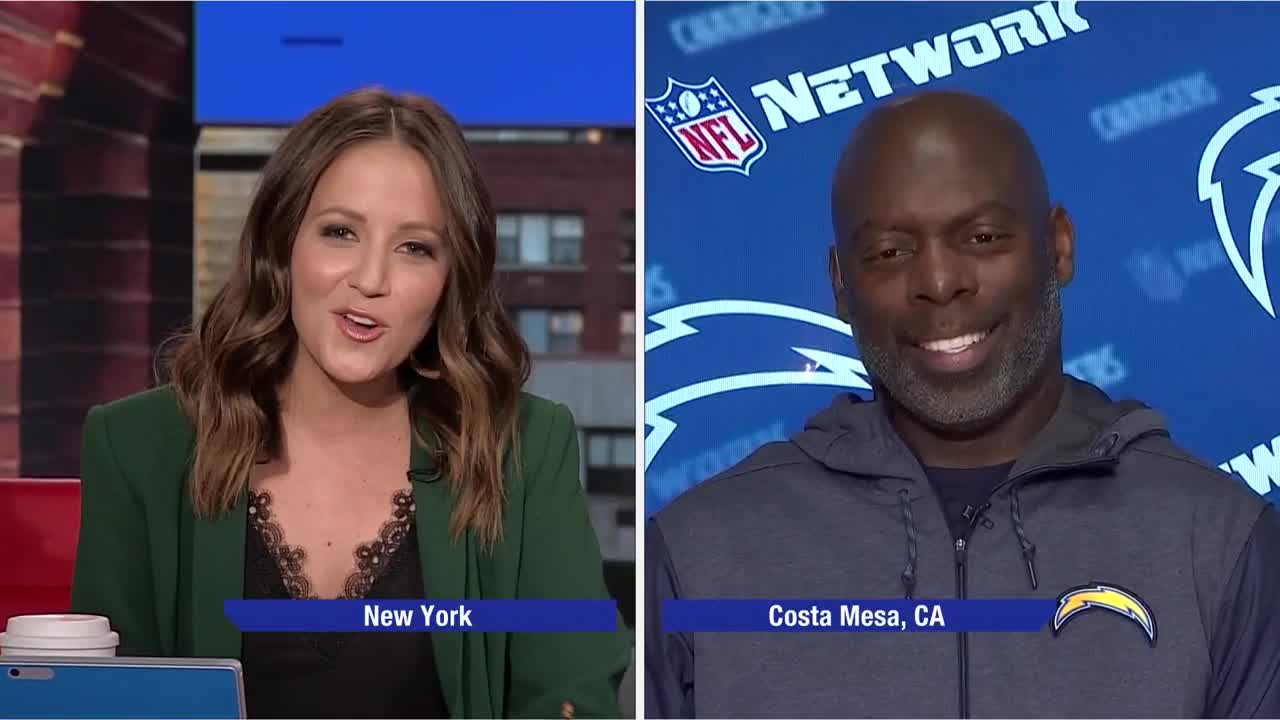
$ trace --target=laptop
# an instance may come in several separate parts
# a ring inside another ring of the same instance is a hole
[[[165,718],[172,720],[242,720],[246,717],[241,666],[237,660],[157,658],[107,658],[0,656],[0,720],[86,718],[147,720]]]

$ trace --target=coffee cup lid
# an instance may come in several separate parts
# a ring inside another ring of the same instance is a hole
[[[32,638],[63,638],[67,639],[99,637],[113,635],[108,618],[96,615],[76,614],[15,615],[8,620],[5,634],[12,636],[22,636]]]

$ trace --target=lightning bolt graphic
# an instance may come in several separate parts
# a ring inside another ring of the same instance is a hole
[[[670,391],[644,403],[646,424],[653,429],[645,437],[645,466],[646,470],[663,445],[679,426],[663,414],[671,409],[707,397],[743,389],[788,385],[808,385],[863,389],[872,389],[865,378],[867,371],[860,361],[852,357],[810,348],[792,347],[791,350],[815,363],[825,370],[777,371],[748,373],[708,379]],[[740,315],[763,316],[792,320],[828,329],[852,337],[850,327],[838,319],[814,311],[781,304],[746,300],[718,300],[694,303],[673,308],[652,315],[649,319],[662,327],[645,335],[645,351],[649,352],[670,342],[696,334],[700,331],[687,323],[691,320],[719,316]]]
[[[686,321],[710,317],[738,315],[763,316],[793,320],[831,330],[851,337],[851,331],[848,325],[837,318],[806,309],[782,304],[757,301],[726,299],[693,303],[668,309],[650,316],[649,320],[662,327],[645,335],[645,352],[653,350],[669,342],[698,333],[697,329],[688,325]]]
[[[1267,301],[1262,305],[1275,318],[1267,285],[1261,253],[1263,244],[1266,219],[1272,204],[1280,188],[1280,175],[1276,171],[1280,166],[1280,151],[1263,157],[1244,167],[1245,171],[1262,178],[1265,182],[1255,202],[1251,218],[1249,240],[1252,266],[1257,277],[1261,295]]]
[[[1245,263],[1236,244],[1228,219],[1220,181],[1213,180],[1214,169],[1221,152],[1231,138],[1250,124],[1263,117],[1280,110],[1280,85],[1257,90],[1251,96],[1259,102],[1235,115],[1215,133],[1203,152],[1198,171],[1199,200],[1210,202],[1215,222],[1225,250],[1237,273],[1247,288],[1268,314],[1275,318],[1276,314],[1267,285],[1262,253],[1264,219],[1277,192],[1279,180],[1274,171],[1280,163],[1280,153],[1269,155],[1247,166],[1245,170],[1264,179],[1266,183],[1254,206],[1249,235],[1249,264]]]
[[[1064,594],[1061,598],[1053,619],[1053,627],[1055,634],[1074,616],[1089,609],[1096,608],[1109,610],[1132,620],[1141,627],[1154,646],[1156,632],[1154,620],[1145,605],[1130,593],[1108,585],[1097,584],[1092,587],[1080,588]]]

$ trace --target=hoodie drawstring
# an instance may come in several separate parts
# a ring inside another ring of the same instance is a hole
[[[904,489],[899,491],[907,539],[907,565],[901,575],[901,579],[906,599],[911,601],[916,584],[916,569],[918,552],[916,528],[914,522],[908,491]]]
[[[1020,509],[1020,502],[1016,485],[1010,489],[1010,503],[1012,523],[1016,537],[1021,549],[1021,553],[1027,565],[1031,589],[1038,589],[1038,583],[1034,562],[1036,547],[1028,538],[1023,525]]]
[[[900,577],[904,589],[905,599],[912,600],[917,581],[916,575],[918,555],[918,545],[917,532],[908,491],[904,489],[899,491],[899,495],[907,541],[907,564]],[[1010,489],[1010,507],[1013,530],[1020,547],[1021,554],[1026,564],[1030,585],[1033,590],[1038,588],[1038,580],[1035,567],[1036,546],[1028,537],[1022,521],[1020,502],[1016,485]]]

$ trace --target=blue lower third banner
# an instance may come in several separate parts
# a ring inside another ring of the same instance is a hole
[[[663,629],[670,632],[1038,632],[1052,620],[1060,603],[1051,599],[907,600],[796,600],[722,599],[718,600],[665,600],[663,606]]]
[[[455,601],[433,600],[227,600],[224,604],[225,615],[243,632],[615,632],[619,626],[616,602],[612,600],[477,600]]]

